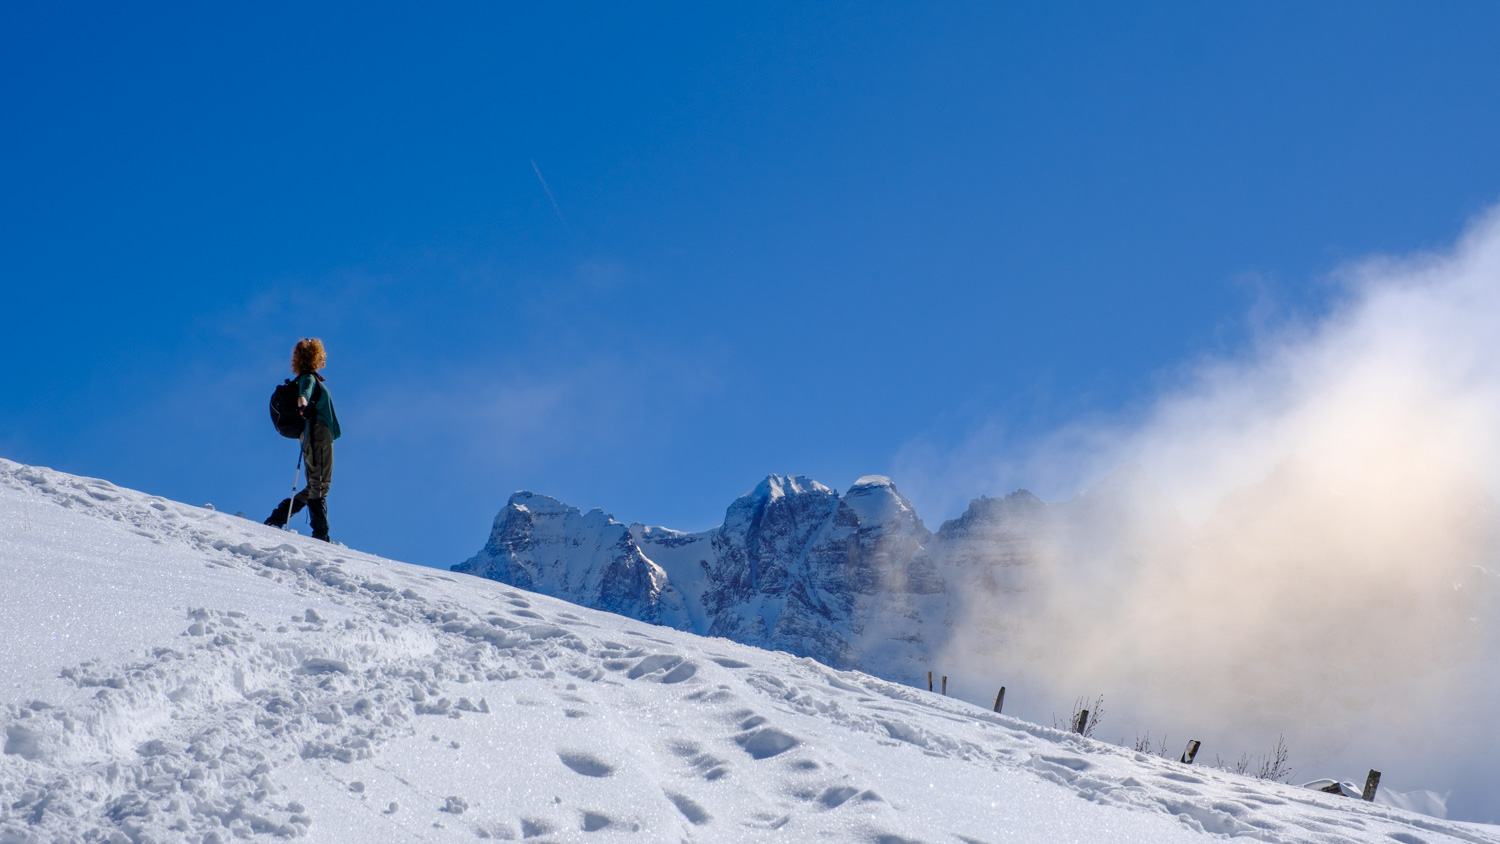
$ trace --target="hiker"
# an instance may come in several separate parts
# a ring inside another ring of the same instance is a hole
[[[307,486],[292,498],[283,500],[266,520],[265,524],[280,528],[285,526],[289,518],[305,506],[309,509],[313,538],[329,541],[326,498],[330,487],[333,462],[333,441],[340,437],[340,429],[331,397],[318,370],[326,366],[327,358],[321,339],[305,338],[298,341],[292,352],[291,369],[295,375],[300,413],[306,421],[306,428],[302,436],[302,455],[306,470]]]

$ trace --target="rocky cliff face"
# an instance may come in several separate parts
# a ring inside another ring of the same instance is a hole
[[[596,508],[586,514],[555,499],[526,492],[516,492],[495,519],[489,540],[477,555],[451,568],[455,571],[472,574],[591,607],[686,630],[691,626],[682,600],[661,568],[645,557],[635,543],[628,528]]]
[[[728,506],[722,526],[696,534],[637,524],[626,527],[597,509],[586,514],[545,496],[517,492],[497,517],[491,537],[479,554],[454,569],[641,619],[809,657],[838,668],[857,668],[896,680],[915,683],[946,645],[965,596],[981,593],[1002,608],[1007,597],[1025,593],[1037,568],[1053,564],[1065,538],[1107,529],[1122,502],[1142,494],[1134,483],[1116,481],[1064,504],[1050,505],[1024,490],[999,498],[976,498],[963,515],[931,533],[888,477],[862,476],[843,494],[807,477],[772,475]],[[1003,636],[1004,625],[993,625],[994,635]]]
[[[724,524],[711,533],[706,588],[701,592],[707,633],[812,657],[835,667],[871,667],[861,654],[875,644],[869,637],[898,631],[898,641],[922,642],[915,630],[926,620],[892,597],[910,594],[940,594],[944,587],[922,545],[932,536],[887,477],[863,477],[843,496],[810,478],[771,476],[729,507]]]

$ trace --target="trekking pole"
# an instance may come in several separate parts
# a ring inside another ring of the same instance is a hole
[[[298,459],[294,473],[294,479],[292,489],[292,493],[288,500],[287,507],[287,516],[282,528],[285,529],[285,524],[289,523],[292,512],[293,504],[297,490],[297,486],[300,476],[303,459],[301,444],[303,439],[299,438],[299,454]],[[306,437],[306,431],[302,437]]]

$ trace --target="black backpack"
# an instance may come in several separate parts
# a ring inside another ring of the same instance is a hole
[[[296,379],[288,379],[282,384],[275,388],[270,400],[269,407],[271,419],[278,433],[287,438],[300,439],[307,424],[301,413],[297,403],[299,395]],[[322,387],[316,381],[311,405],[316,405]]]

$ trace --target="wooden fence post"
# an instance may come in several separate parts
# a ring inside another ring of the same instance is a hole
[[[998,714],[1001,713],[1005,694],[1005,687],[1002,686],[997,695],[994,706],[994,712]]]
[[[1084,734],[1088,720],[1089,712],[1086,708],[1080,711],[1080,713],[1074,728],[1074,732],[1080,734]]]
[[[1200,746],[1199,740],[1190,740],[1180,761],[1191,766]]]
[[[943,675],[941,681],[942,693],[945,697],[947,694],[947,679],[946,675]]]
[[[927,673],[927,678],[928,688],[929,692],[933,691],[933,673],[930,669]]]
[[[1379,783],[1381,776],[1381,772],[1371,769],[1368,774],[1362,797],[1364,801],[1373,802]]]

